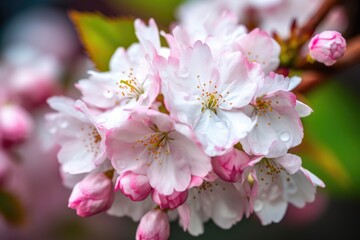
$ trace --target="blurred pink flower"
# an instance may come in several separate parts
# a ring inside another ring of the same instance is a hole
[[[33,126],[33,122],[31,117],[27,111],[20,106],[16,104],[8,103],[4,103],[6,104],[1,105],[0,112],[0,130],[3,140],[7,142],[14,143],[18,143],[26,139],[29,135],[32,130]]]

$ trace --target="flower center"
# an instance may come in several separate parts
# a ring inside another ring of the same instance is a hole
[[[201,83],[200,81],[200,77],[198,74],[197,79],[199,84],[197,85],[197,89],[201,90],[200,94],[197,98],[197,100],[201,102],[202,107],[201,111],[203,112],[208,109],[212,111],[216,114],[217,114],[217,108],[221,105],[219,104],[223,104],[227,103],[227,102],[223,95],[217,91],[218,87],[218,86],[211,81],[211,80],[206,83]],[[227,104],[232,105],[232,102]],[[227,95],[230,93],[228,92],[225,94]]]
[[[283,167],[272,160],[270,159],[264,158],[259,165],[258,171],[257,172],[258,178],[260,185],[264,186],[268,186],[275,182],[279,178],[279,174],[285,174],[286,178],[286,181],[289,182],[290,180],[289,174]]]
[[[121,91],[122,96],[125,96],[138,99],[144,92],[143,86],[139,83],[136,77],[133,73],[133,68],[130,68],[130,70],[127,76],[128,79],[126,80],[123,79],[115,83],[117,84]],[[121,73],[125,74],[125,70]]]
[[[96,128],[93,126],[89,125],[87,126],[83,126],[81,129],[82,133],[83,131],[84,133],[83,143],[85,144],[85,148],[89,153],[93,153],[94,155],[98,155],[99,151],[99,145],[102,139]]]
[[[257,98],[256,101],[256,105],[255,107],[256,113],[258,116],[262,116],[262,115],[267,113],[268,111],[272,112],[273,111],[272,102],[271,100],[264,100],[260,98]]]
[[[142,151],[136,159],[137,160],[138,160],[140,156],[146,155],[145,159],[148,159],[148,166],[150,166],[154,160],[155,161],[156,161],[161,165],[164,159],[164,157],[169,155],[170,153],[170,149],[168,144],[170,140],[173,140],[168,136],[170,132],[159,132],[159,131],[153,133],[149,135],[145,135],[142,139],[137,140],[135,145],[140,144],[144,147],[145,147],[144,151]]]

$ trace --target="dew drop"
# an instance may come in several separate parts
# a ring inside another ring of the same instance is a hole
[[[223,122],[217,121],[215,124],[218,128],[223,129],[225,128],[225,126]]]
[[[49,131],[51,134],[55,134],[57,132],[57,128],[55,127],[51,127],[49,130]]]
[[[297,187],[297,186],[294,182],[290,180],[289,184],[288,182],[287,191],[288,193],[292,194],[296,193],[298,188]]]
[[[124,161],[119,161],[117,165],[117,167],[121,169],[125,168],[126,164]]]
[[[69,124],[68,123],[67,121],[62,121],[62,123],[61,121],[59,125],[60,127],[61,128],[67,128]]]
[[[284,142],[286,142],[290,140],[290,136],[289,132],[282,132],[280,135],[280,139]]]
[[[161,77],[166,78],[168,76],[166,72],[164,71],[160,73]]]
[[[103,93],[104,97],[109,99],[113,98],[114,94],[112,91],[105,90]]]
[[[263,209],[263,205],[262,201],[258,200],[255,200],[254,203],[254,211],[257,212],[262,210]]]

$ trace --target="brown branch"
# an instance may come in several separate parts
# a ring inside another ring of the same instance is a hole
[[[360,35],[359,35],[350,39],[347,44],[347,48],[345,53],[343,57],[339,59],[335,65],[332,67],[336,70],[339,70],[353,66],[359,63],[360,61]]]
[[[302,83],[295,89],[299,92],[304,93],[316,87],[328,79],[333,74],[347,68],[354,66],[360,62],[360,35],[349,40],[345,54],[342,58],[339,59],[337,63],[330,67],[326,67],[325,65],[318,63],[312,64],[308,64],[303,66],[302,70],[305,70],[302,75]]]
[[[302,76],[302,81],[300,85],[295,89],[295,92],[304,94],[305,93],[312,89],[313,89],[319,85],[327,79],[328,79],[328,75],[324,73],[316,71],[306,71],[302,73],[301,78]]]
[[[316,28],[327,15],[328,13],[340,0],[324,0],[323,4],[322,4],[318,10],[308,21],[305,25],[301,27],[299,32],[300,34],[300,36],[305,34],[309,34],[311,36],[313,32],[314,32]]]

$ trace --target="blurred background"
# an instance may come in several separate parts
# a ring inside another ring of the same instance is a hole
[[[43,114],[49,111],[45,103],[46,98],[55,94],[64,94],[76,97],[79,93],[73,88],[73,83],[86,76],[86,70],[93,67],[76,32],[75,28],[68,16],[69,10],[99,12],[107,16],[138,17],[145,19],[153,17],[161,28],[166,30],[175,19],[175,9],[185,0],[124,0],[120,1],[112,0],[14,0],[0,2],[0,118],[14,114],[23,128],[12,137],[1,136],[5,150],[0,150],[0,239],[134,239],[137,224],[126,218],[117,218],[102,214],[86,219],[78,217],[74,211],[67,208],[67,201],[71,191],[62,185],[56,155],[57,149],[52,146],[51,139],[47,138]],[[299,96],[314,109],[314,113],[303,121],[305,126],[305,138],[303,144],[294,151],[303,157],[303,165],[317,175],[326,183],[327,187],[319,190],[316,201],[299,210],[291,207],[282,222],[263,227],[255,217],[244,220],[229,230],[222,230],[210,222],[206,224],[204,235],[194,238],[182,231],[176,222],[171,225],[171,239],[276,239],[319,239],[340,237],[359,239],[360,189],[360,63],[354,62],[351,66],[327,74],[324,80],[303,92]],[[344,37],[351,39],[360,34],[360,1],[343,0],[341,4],[346,24],[343,28]],[[8,107],[8,101],[13,108]]]

